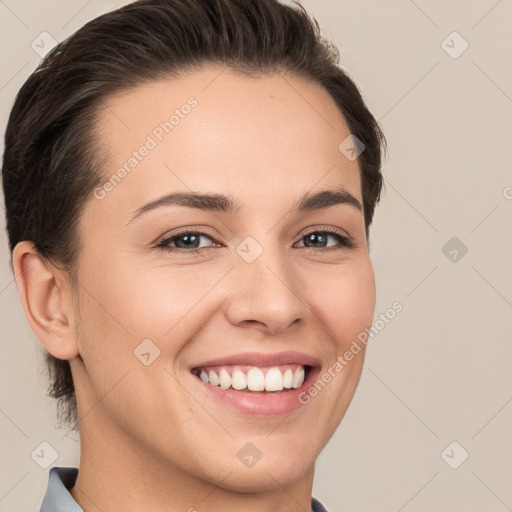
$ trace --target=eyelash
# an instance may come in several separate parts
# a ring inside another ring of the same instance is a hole
[[[217,244],[217,241],[210,235],[204,232],[188,229],[184,229],[162,240],[156,244],[155,248],[165,249],[169,252],[174,252],[192,254],[197,254],[205,250],[212,249],[215,247],[207,247],[192,249],[185,249],[169,246],[172,241],[186,235],[194,235],[205,236]],[[312,248],[304,247],[305,249],[309,249],[315,253],[343,249],[351,249],[356,247],[356,245],[352,238],[344,235],[336,229],[332,228],[326,228],[319,230],[313,230],[304,234],[300,239],[299,242],[309,235],[314,234],[328,234],[334,237],[342,247]]]

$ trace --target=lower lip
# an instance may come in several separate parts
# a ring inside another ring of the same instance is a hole
[[[197,376],[193,375],[193,377],[205,392],[223,404],[231,407],[245,414],[263,416],[278,416],[290,413],[303,405],[299,400],[299,396],[308,389],[313,382],[320,371],[320,367],[310,368],[307,376],[302,385],[298,388],[285,391],[278,393],[253,393],[242,391],[238,391],[231,388],[225,389],[201,381]]]

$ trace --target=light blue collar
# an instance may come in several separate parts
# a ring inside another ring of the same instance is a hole
[[[39,512],[83,512],[83,510],[76,502],[68,491],[75,483],[78,473],[78,468],[68,467],[54,467],[50,469],[48,487]]]

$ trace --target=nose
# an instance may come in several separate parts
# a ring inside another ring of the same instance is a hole
[[[265,250],[253,263],[248,263],[242,259],[236,261],[234,269],[230,272],[231,286],[231,292],[226,309],[226,316],[233,325],[240,327],[251,327],[261,331],[267,335],[275,335],[304,321],[309,310],[307,303],[303,301],[302,292],[298,288],[299,282],[293,268],[284,261],[284,256],[276,251]]]

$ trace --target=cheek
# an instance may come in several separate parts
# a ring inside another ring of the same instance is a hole
[[[92,304],[95,313],[104,320],[106,327],[110,326],[115,329],[119,324],[136,338],[154,337],[160,340],[173,330],[193,309],[199,307],[202,300],[219,281],[225,273],[225,269],[190,265],[165,265],[141,267],[133,264],[116,265],[115,270],[99,279],[96,274],[84,277],[89,285],[91,293],[101,306]]]
[[[89,374],[90,382],[99,397],[107,391],[129,370],[128,380],[132,382],[140,378],[140,371],[149,370],[138,384],[141,393],[152,391],[149,383],[160,378],[170,378],[163,372],[164,367],[169,370],[180,361],[180,354],[203,328],[215,311],[217,302],[213,297],[222,286],[222,278],[226,273],[225,269],[212,267],[207,271],[184,266],[173,268],[169,265],[146,269],[117,265],[115,271],[101,275],[91,272],[81,278],[87,283],[87,293],[82,289],[81,308],[82,325],[81,330],[83,340],[79,348]],[[149,351],[152,362],[147,368],[137,356]],[[129,403],[134,397],[128,397]]]
[[[375,285],[373,269],[370,260],[351,265],[337,267],[326,270],[324,274],[315,273],[315,279],[310,275],[305,278],[312,290],[316,290],[315,295],[310,297],[310,304],[315,306],[315,312],[317,319],[331,335],[336,343],[338,352],[345,350],[358,335],[372,324],[375,305]]]

